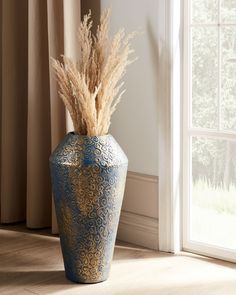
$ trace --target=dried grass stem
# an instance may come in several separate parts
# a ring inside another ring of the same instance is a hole
[[[91,16],[91,12],[85,15],[78,30],[78,40],[80,54],[80,58],[78,62],[74,62],[68,57],[62,56],[62,62],[56,59],[52,59],[52,65],[55,71],[59,87],[59,94],[69,112],[73,122],[75,132],[82,135],[94,136],[98,136],[107,134],[110,126],[111,117],[125,90],[122,90],[124,82],[121,81],[125,73],[127,66],[136,59],[130,60],[129,58],[133,51],[130,46],[130,40],[136,33],[126,36],[124,29],[120,29],[111,40],[109,36],[110,9],[103,11],[95,36],[91,32],[92,25]]]

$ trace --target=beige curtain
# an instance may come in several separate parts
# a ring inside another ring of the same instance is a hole
[[[25,220],[28,227],[33,228],[39,228],[51,226],[53,233],[57,231],[52,201],[49,165],[49,157],[51,152],[71,127],[71,123],[65,114],[65,109],[57,94],[57,87],[50,65],[50,57],[57,57],[62,53],[77,59],[76,32],[80,19],[80,0],[0,0],[1,26],[1,63],[1,81],[0,85],[1,97],[1,172],[1,194],[0,198],[1,214],[1,223],[8,223],[17,222]]]

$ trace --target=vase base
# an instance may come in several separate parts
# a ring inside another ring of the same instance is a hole
[[[78,279],[72,278],[67,275],[65,275],[67,279],[71,281],[72,282],[79,284],[94,284],[101,283],[107,280],[109,278],[105,278],[96,280],[88,280]]]

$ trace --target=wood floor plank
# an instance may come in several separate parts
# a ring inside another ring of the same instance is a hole
[[[41,295],[50,294],[73,295],[101,295],[105,294],[114,295],[158,295],[236,295],[236,265],[218,260],[183,252],[178,255],[167,254],[145,249],[140,247],[118,242],[116,246],[109,280],[102,283],[89,285],[72,283],[65,278],[64,270],[59,241],[58,237],[49,235],[48,231],[30,231],[21,226],[0,226],[0,295],[24,295],[34,294]]]

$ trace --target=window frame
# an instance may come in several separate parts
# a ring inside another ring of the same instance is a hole
[[[191,136],[205,136],[210,138],[229,139],[236,139],[236,131],[226,131],[220,129],[220,123],[218,126],[218,130],[212,130],[200,128],[192,128],[191,103],[191,96],[192,98],[191,90],[192,86],[191,83],[192,79],[191,74],[191,36],[190,32],[191,28],[190,24],[191,14],[190,4],[191,6],[191,0],[183,0],[183,67],[182,86],[183,92],[182,110],[183,114],[182,129],[182,149],[183,171],[182,187],[183,189],[183,210],[182,214],[183,218],[182,231],[182,249],[186,251],[234,262],[236,262],[236,251],[205,243],[190,240],[190,217],[191,211],[190,204],[191,188],[190,183],[191,171]],[[220,56],[221,49],[221,45],[218,41],[218,56],[219,68],[221,65],[221,54]],[[220,114],[221,111],[220,106],[220,93],[218,93],[218,113]],[[218,82],[219,84],[221,80],[221,71],[219,71]],[[220,26],[220,14],[218,17],[218,26]],[[218,37],[220,37],[220,28],[218,32]],[[219,9],[221,4],[219,0]],[[220,86],[218,91],[220,92]]]
[[[164,108],[164,120],[160,122],[159,158],[159,250],[162,251],[175,253],[181,250],[182,246],[181,237],[181,197],[181,187],[182,183],[181,166],[181,81],[182,70],[181,68],[182,40],[182,0],[167,0],[163,2],[165,13],[165,37],[164,42],[165,56],[164,60],[166,72],[164,73],[165,77],[165,99],[163,102]]]

